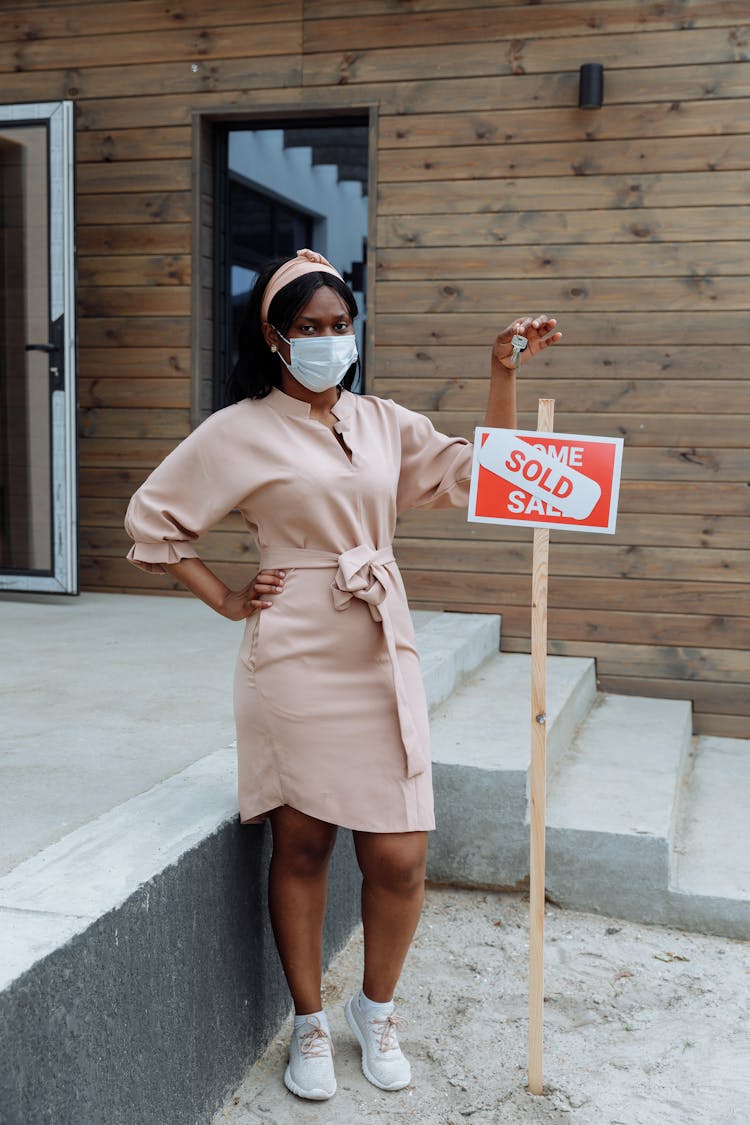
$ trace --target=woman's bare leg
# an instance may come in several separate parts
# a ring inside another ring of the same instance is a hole
[[[269,911],[278,950],[297,1015],[311,1014],[321,1010],[322,934],[326,903],[328,866],[336,835],[335,826],[308,816],[287,806],[282,806],[270,813],[273,836],[273,851],[269,874]]]
[[[407,953],[419,920],[423,903],[428,836],[426,832],[396,833],[378,833],[354,832],[356,855],[363,875],[362,896],[362,916],[364,928],[365,957],[363,991],[369,1000],[383,1004],[391,1000]]]

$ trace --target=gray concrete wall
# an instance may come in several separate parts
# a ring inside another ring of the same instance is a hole
[[[205,1125],[240,1079],[247,1064],[260,1054],[291,1007],[264,904],[271,838],[268,826],[241,827],[233,817],[67,944],[33,966],[0,995],[0,1123],[12,1125]],[[359,917],[359,877],[350,834],[341,830],[332,862],[324,950],[326,963],[343,945]]]

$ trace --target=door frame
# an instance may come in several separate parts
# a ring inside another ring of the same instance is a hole
[[[51,441],[52,573],[0,571],[0,591],[67,594],[78,594],[77,475],[76,392],[74,145],[74,104],[71,100],[25,104],[0,105],[0,123],[11,125],[47,123],[48,155],[49,257],[49,319],[51,336],[54,326],[62,326],[56,334],[58,375],[51,383]]]

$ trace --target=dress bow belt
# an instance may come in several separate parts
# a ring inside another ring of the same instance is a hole
[[[401,735],[406,757],[407,776],[411,778],[424,772],[427,766],[426,750],[420,739],[412,714],[408,694],[399,663],[396,641],[387,598],[390,582],[387,567],[396,563],[392,547],[377,550],[366,545],[359,545],[339,555],[318,550],[280,547],[263,548],[260,564],[261,569],[312,568],[337,568],[331,588],[334,606],[339,612],[348,609],[353,598],[366,602],[374,620],[381,623],[391,666]]]

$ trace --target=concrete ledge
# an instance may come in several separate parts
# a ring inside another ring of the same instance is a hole
[[[4,988],[0,995],[0,1104],[5,1125],[206,1125],[251,1060],[261,1053],[290,1007],[265,907],[270,834],[266,826],[240,827],[236,816],[233,778],[226,786],[227,752],[219,752],[72,835],[0,880]],[[332,862],[324,951],[327,962],[344,943],[359,918],[359,875],[349,833],[341,833]],[[203,821],[195,823],[197,800],[202,795]]]
[[[13,657],[0,664],[0,690],[3,694],[3,727],[0,756],[5,784],[0,789],[0,875],[101,815],[164,781],[216,749],[230,745],[234,734],[231,687],[242,625],[220,617],[195,599],[106,594],[86,594],[54,602],[0,600],[0,623],[4,644]]]
[[[0,876],[87,823],[158,784],[219,748],[229,746],[234,736],[231,688],[243,624],[224,620],[194,598],[84,593],[78,598],[0,599],[0,629],[12,659],[0,664],[0,689],[4,702],[0,760],[4,783],[0,790]],[[414,610],[412,614],[429,705],[433,707],[447,697],[461,679],[499,648],[499,616]]]
[[[90,923],[120,906],[132,893],[174,863],[236,813],[235,753],[229,748],[202,758],[159,784],[105,812],[24,861],[0,878],[0,910],[22,911],[45,918],[68,917],[72,935],[85,929]],[[22,948],[4,945],[0,954],[0,987],[27,968]]]
[[[290,1006],[266,915],[264,898],[271,839],[263,827],[240,828],[236,813],[236,754],[228,745],[231,735],[231,677],[237,640],[230,625],[188,599],[86,595],[60,601],[51,615],[48,603],[3,604],[4,624],[19,644],[19,659],[5,669],[4,689],[14,703],[3,762],[12,772],[1,810],[6,873],[0,877],[0,1123],[7,1125],[183,1125],[207,1121],[251,1060],[261,1052]],[[429,703],[434,707],[499,645],[499,617],[414,611]],[[341,831],[331,868],[324,951],[328,961],[359,920],[359,875],[349,833]],[[153,654],[171,669],[169,688],[153,672]],[[77,671],[61,699],[61,686],[73,652]],[[228,746],[205,757],[205,747]]]

